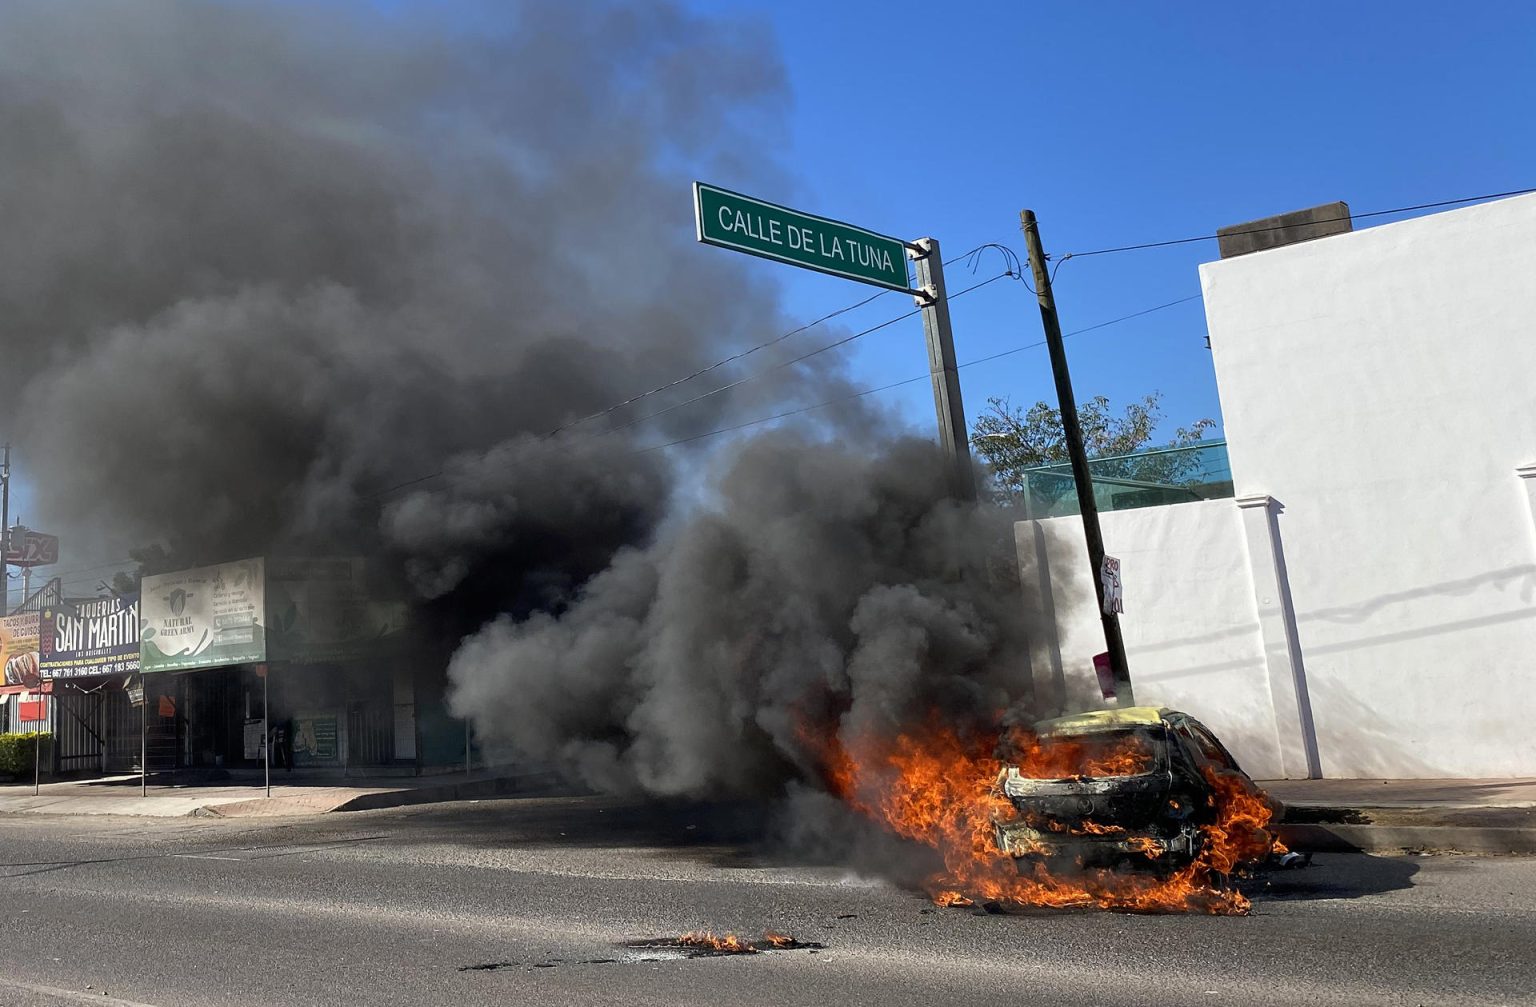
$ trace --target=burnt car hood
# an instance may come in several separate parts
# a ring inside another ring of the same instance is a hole
[[[1098,824],[1132,828],[1149,827],[1162,813],[1172,788],[1172,775],[1165,765],[1144,773],[1131,776],[1034,779],[1021,776],[1016,767],[1007,767],[998,778],[998,788],[1024,817],[1069,824],[1088,819]]]

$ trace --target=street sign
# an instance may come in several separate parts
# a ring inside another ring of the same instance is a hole
[[[895,290],[910,292],[905,242],[848,224],[786,208],[700,182],[693,183],[698,241]]]

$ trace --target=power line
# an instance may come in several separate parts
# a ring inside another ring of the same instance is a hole
[[[82,573],[117,566],[122,566],[139,562],[132,559],[123,559],[114,561],[100,563],[89,566],[83,566],[55,572],[49,574],[49,580],[55,577],[62,578],[70,574]]]
[[[864,306],[885,295],[896,291],[882,290],[857,302],[838,309],[765,342],[736,353],[679,378],[577,419],[569,421],[542,435],[547,438],[584,423],[610,414],[624,407],[680,385],[781,342],[836,317]],[[768,373],[795,364],[919,314],[921,309],[914,310],[802,355],[690,399],[657,410],[601,432],[595,436],[604,436],[720,393]],[[999,251],[1004,256],[1005,272],[950,296],[951,300],[1007,276],[1024,277],[1017,253],[1006,245],[991,241],[945,260],[944,266],[968,259],[973,273],[982,253],[990,249]],[[380,499],[406,488],[439,478],[446,474],[445,468],[388,486],[362,499],[369,500]]]
[[[882,290],[859,301],[838,309],[764,342],[753,346],[716,361],[690,373],[579,418],[565,422],[546,433],[544,437],[552,437],[568,429],[602,417],[649,397],[666,391],[775,345],[833,319],[867,305],[879,298],[896,291]],[[1001,243],[987,243],[944,261],[945,266],[964,259],[969,260],[974,273],[975,262],[984,250],[995,249],[1002,253],[1008,269],[1023,276],[1017,253]]]
[[[831,312],[767,341],[733,354],[690,373],[597,411],[559,425],[547,433],[545,437],[552,437],[570,428],[607,415],[619,409],[670,389],[777,344],[839,316],[864,306],[892,291],[882,290],[862,300]]]
[[[628,421],[605,429],[584,439],[609,435],[632,427],[642,422],[724,392],[777,370],[790,366],[878,331],[920,313],[920,308],[908,312],[854,333],[849,336],[763,370],[753,373],[689,399],[683,400],[634,418]],[[405,488],[439,478],[446,473],[445,468],[390,486],[366,498],[371,500],[381,498]],[[710,371],[716,365],[712,365],[662,388],[671,387]],[[590,415],[588,419],[610,413],[620,406],[616,406]],[[1000,274],[969,289],[975,289],[1009,274]],[[575,421],[544,436],[548,437],[583,421]],[[646,393],[619,405],[637,401],[652,393]],[[866,304],[881,294],[877,294],[859,304]],[[753,349],[759,349],[773,343],[769,342]],[[736,356],[745,356],[750,350]],[[798,332],[810,326],[804,326]]]
[[[1089,332],[1202,298],[1203,294],[1196,294],[1186,297],[1070,332],[1063,334],[1063,338],[1068,338]],[[1041,340],[957,365],[962,368],[988,362],[1045,345],[1045,341]]]
[[[34,567],[33,579],[39,588],[56,579],[61,582],[61,586],[103,580],[121,571],[88,576],[70,576],[113,567],[122,567],[139,562],[131,558],[53,572],[45,567]],[[11,580],[21,580],[21,572],[9,575]]]
[[[752,420],[641,449],[639,453],[644,453],[691,442],[773,421],[826,407],[906,385],[930,379],[930,375],[924,374],[885,385],[863,390],[804,407],[800,407],[769,416]]]
[[[927,380],[932,376],[923,374],[789,410],[641,449],[641,453],[659,450],[771,422]],[[1065,333],[1063,338],[1070,338],[1203,298],[1198,293]],[[961,369],[989,362],[1045,345],[1041,340],[958,364],[957,368]],[[916,311],[889,320],[862,332],[811,352],[807,357],[822,352],[912,316]],[[380,496],[439,477],[445,473],[441,470],[396,485],[375,495]],[[1015,274],[1011,271],[1006,271],[951,295],[953,299]],[[55,575],[63,579],[64,574],[81,572],[138,562],[130,559],[77,568]],[[79,583],[100,578],[73,578],[65,583]],[[780,366],[788,366],[797,361],[790,361]]]
[[[626,429],[644,421],[713,396],[774,372],[792,366],[810,358],[837,348],[906,319],[920,314],[922,309],[918,308],[875,325],[768,368],[758,371],[694,397],[654,411],[603,431],[603,435]],[[1017,275],[1009,270],[950,295],[948,299],[953,300],[986,286],[1000,279]]]
[[[931,374],[922,374],[910,378],[836,397],[818,403],[789,410],[641,449],[641,453],[659,450],[751,427],[824,408],[840,403],[930,379]],[[1090,332],[1202,298],[1204,294],[1195,294],[1063,334],[1064,339]],[[1044,339],[984,357],[958,364],[960,369],[984,363],[1045,345]]]
[[[1536,187],[1517,190],[1453,199],[1311,221],[1308,223],[1328,223],[1363,219],[1385,215],[1415,211],[1528,194],[1536,192]],[[1093,251],[1069,253],[1061,258],[1062,263],[1065,259],[1173,246],[1217,239],[1219,235],[1210,234],[1191,237],[1098,249]],[[1294,226],[1290,224],[1280,224],[1255,227],[1229,231],[1227,235],[1251,234],[1283,229]]]

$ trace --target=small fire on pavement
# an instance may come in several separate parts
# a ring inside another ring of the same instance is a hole
[[[717,934],[712,931],[692,931],[676,937],[659,938],[629,942],[622,946],[634,950],[648,950],[681,952],[683,957],[710,957],[732,955],[750,955],[772,950],[820,950],[825,946],[819,943],[798,941],[790,935],[768,930],[757,940],[748,940],[733,933]]]

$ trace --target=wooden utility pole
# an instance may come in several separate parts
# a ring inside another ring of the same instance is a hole
[[[1026,208],[1020,215],[1058,397],[1059,410],[1082,518],[1093,580],[1118,702],[1122,706],[1135,705],[1118,615],[1105,606],[1104,561],[1105,553],[1088,463],[1046,259],[1042,246],[1035,214]]]

